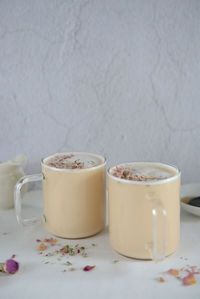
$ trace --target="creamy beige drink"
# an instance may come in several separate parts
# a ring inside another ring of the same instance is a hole
[[[47,158],[42,161],[43,185],[43,194],[44,206],[45,224],[48,231],[57,236],[68,238],[80,238],[94,235],[103,229],[105,225],[105,179],[106,163],[104,158],[100,156],[88,153],[65,153],[61,154],[56,154]]]
[[[143,259],[154,259],[155,255],[159,256],[163,255],[166,256],[172,253],[177,249],[179,242],[180,210],[180,172],[174,167],[159,163],[144,163],[136,162],[122,164],[112,168],[108,171],[109,199],[109,223],[110,241],[113,248],[121,254],[131,257]]]

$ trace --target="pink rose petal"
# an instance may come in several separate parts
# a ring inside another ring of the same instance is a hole
[[[90,271],[96,267],[95,265],[93,266],[88,265],[84,267],[83,270],[83,271],[87,271],[85,272]]]
[[[195,278],[193,273],[190,273],[182,279],[183,285],[187,286],[192,285],[197,283],[196,279]]]

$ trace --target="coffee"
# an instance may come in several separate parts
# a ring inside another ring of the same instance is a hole
[[[106,166],[105,159],[102,157],[94,154],[86,153],[59,153],[44,159],[42,164],[43,182],[44,215],[46,220],[45,225],[48,231],[57,236],[69,238],[78,238],[87,237],[96,234],[104,228],[105,224],[105,176]]]
[[[180,172],[174,167],[159,163],[136,162],[134,163],[127,163],[118,165],[112,168],[108,172],[109,216],[109,223],[110,241],[113,248],[118,252],[124,255],[141,259],[154,259],[155,239],[156,239],[157,255],[168,255],[176,251],[179,243],[180,215]],[[155,229],[155,222],[154,213],[156,213],[156,232]],[[155,238],[155,232],[157,237]]]
[[[43,221],[48,231],[56,236],[66,238],[84,238],[98,233],[104,228],[105,224],[106,183],[106,162],[104,157],[89,153],[82,153],[77,152],[73,153],[59,153],[43,159],[41,163],[42,173],[34,175],[24,176],[17,184],[15,188],[15,200],[16,214],[18,222],[27,225]],[[30,219],[23,219],[21,212],[21,206],[22,202],[21,193],[21,189],[24,184],[33,181],[42,181],[44,208],[44,212],[42,217],[34,217]]]

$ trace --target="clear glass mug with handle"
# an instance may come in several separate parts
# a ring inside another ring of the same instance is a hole
[[[180,172],[176,167],[160,163],[137,162],[120,164],[108,170],[108,188],[109,210],[109,229],[111,246],[118,252],[126,256],[141,259],[161,260],[165,257],[176,251],[179,243],[180,227]],[[157,176],[153,177],[142,175],[143,170],[145,174],[145,169],[152,173],[156,171],[157,174],[162,173],[161,177]],[[130,177],[131,171],[138,171],[142,174],[134,177]]]
[[[54,235],[65,238],[84,238],[95,234],[101,231],[105,225],[105,212],[106,190],[106,161],[104,157],[91,153],[76,152],[72,153],[62,153],[53,155],[41,160],[41,165],[42,173],[34,175],[27,175],[20,179],[16,185],[15,190],[15,206],[17,221],[23,225],[29,225],[43,221],[47,230]],[[21,190],[24,184],[34,181],[42,181],[42,189],[44,205],[44,214],[41,218],[22,219],[22,207]],[[61,168],[53,166],[47,162],[53,159],[61,158],[72,159],[72,165],[78,165],[78,168]]]

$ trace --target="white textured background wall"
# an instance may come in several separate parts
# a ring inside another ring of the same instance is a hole
[[[0,160],[8,159],[19,153],[27,154],[29,160],[26,169],[27,173],[40,171],[40,158],[57,151],[89,151],[106,155],[110,164],[130,160],[147,160],[162,161],[178,165],[182,169],[183,182],[200,181],[200,1],[179,1],[103,0],[75,1],[63,0],[58,1],[48,0],[0,0]]]

